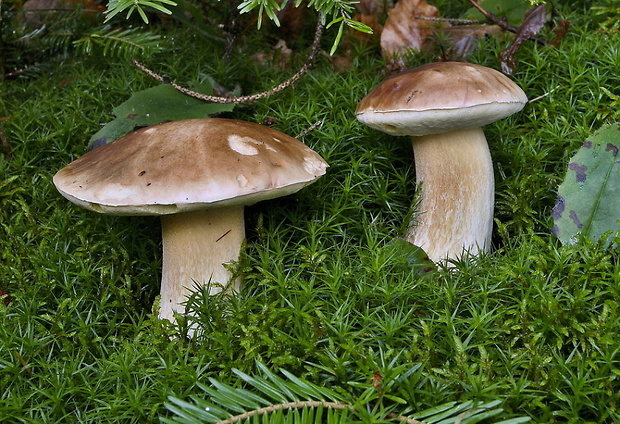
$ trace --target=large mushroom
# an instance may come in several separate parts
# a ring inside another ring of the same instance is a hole
[[[481,251],[490,251],[493,221],[494,185],[493,165],[485,136],[480,127],[513,114],[522,109],[528,100],[521,88],[500,72],[483,66],[457,62],[442,62],[429,64],[414,68],[387,79],[369,93],[357,106],[356,114],[359,121],[381,131],[398,136],[411,136],[415,160],[416,180],[421,189],[418,211],[410,224],[407,240],[423,248],[432,260],[439,262],[461,258],[466,254],[474,255]]]
[[[244,205],[293,193],[310,184],[325,173],[328,165],[318,154],[299,141],[276,130],[252,123],[228,119],[211,118],[176,121],[140,129],[88,153],[66,166],[54,176],[53,181],[60,193],[70,201],[87,209],[106,214],[121,215],[161,215],[163,243],[163,263],[159,317],[172,320],[175,312],[183,312],[182,305],[194,285],[211,284],[211,294],[228,287],[236,289],[239,284],[223,264],[238,260],[244,237]]]

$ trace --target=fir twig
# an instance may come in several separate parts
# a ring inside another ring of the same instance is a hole
[[[252,417],[256,415],[262,415],[274,412],[280,410],[299,409],[307,407],[323,407],[342,410],[351,408],[351,405],[334,402],[316,401],[298,401],[296,402],[289,402],[280,404],[276,404],[243,413],[218,422],[215,424],[232,424]]]
[[[159,44],[161,40],[160,36],[149,31],[142,31],[134,29],[113,29],[108,25],[94,30],[90,33],[72,43],[83,51],[83,53],[88,54],[92,53],[95,46],[101,46],[103,56],[109,55],[126,56],[145,52],[161,50]]]
[[[208,422],[218,424],[234,424],[241,422],[282,423],[281,416],[284,411],[305,410],[299,416],[307,418],[300,421],[308,424],[318,422],[337,423],[348,422],[346,413],[329,415],[327,421],[322,419],[323,415],[315,409],[322,408],[332,410],[347,411],[356,416],[372,402],[381,402],[384,393],[377,391],[373,397],[351,403],[346,402],[341,395],[328,388],[319,386],[283,370],[285,379],[276,375],[263,364],[257,362],[257,367],[262,371],[262,376],[251,376],[236,369],[232,370],[252,391],[209,378],[211,386],[198,382],[198,387],[205,391],[205,398],[191,395],[192,403],[170,396],[166,408],[175,413],[176,417],[161,419],[165,423],[192,424],[199,422]],[[425,424],[434,422],[459,423],[466,417],[478,416],[478,420],[500,414],[503,410],[499,407],[501,400],[496,400],[481,404],[472,401],[460,402],[450,402],[422,411],[417,414],[422,421],[399,414],[394,411],[380,409],[376,411],[376,419],[411,424]],[[526,416],[512,422],[516,424],[530,421]]]
[[[151,70],[136,60],[131,62],[143,72],[153,78],[163,83],[170,83],[172,87],[185,94],[195,98],[209,102],[218,103],[250,103],[267,97],[277,93],[291,86],[303,76],[306,74],[313,64],[319,51],[320,42],[324,28],[320,14],[319,15],[314,38],[308,58],[301,68],[292,77],[273,88],[267,91],[247,96],[229,97],[214,96],[196,92],[179,85],[173,82],[169,82],[167,79]]]
[[[315,408],[322,407],[340,410],[353,409],[352,405],[335,402],[319,401],[297,401],[271,405],[265,407],[250,411],[219,421],[214,424],[233,424],[252,417],[256,415],[262,415],[274,412],[279,410],[302,409],[300,408],[311,407]],[[426,424],[422,422],[408,417],[391,414],[390,418],[396,421],[408,424]]]

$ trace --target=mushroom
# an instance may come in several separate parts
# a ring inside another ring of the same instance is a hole
[[[310,184],[325,173],[328,165],[318,154],[299,141],[276,130],[252,123],[229,119],[211,118],[176,121],[140,129],[103,146],[89,152],[60,170],[53,178],[56,188],[68,200],[89,210],[111,215],[161,215],[163,246],[160,317],[173,321],[175,312],[182,312],[182,305],[192,285],[211,284],[210,293],[214,294],[226,288],[238,290],[239,282],[223,264],[238,260],[244,237],[244,206],[264,200],[291,194]]]
[[[457,62],[444,62],[428,64],[405,71],[386,80],[371,91],[357,106],[356,114],[359,121],[381,131],[398,136],[411,136],[415,160],[416,179],[421,191],[418,211],[411,221],[406,240],[423,248],[433,261],[439,262],[490,251],[493,220],[494,186],[493,166],[485,135],[480,127],[518,112],[528,102],[523,90],[500,72],[483,66]]]

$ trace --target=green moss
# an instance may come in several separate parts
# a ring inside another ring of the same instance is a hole
[[[384,246],[403,233],[415,198],[415,173],[408,139],[386,136],[359,124],[354,117],[355,104],[383,77],[384,64],[376,50],[357,46],[349,69],[336,74],[327,58],[321,57],[311,73],[285,92],[224,115],[261,123],[270,118],[278,129],[294,136],[321,118],[325,123],[303,139],[332,165],[326,176],[296,195],[247,207],[247,245],[240,265],[246,281],[242,293],[234,298],[196,294],[197,322],[206,332],[194,341],[169,337],[177,330],[156,320],[150,310],[159,290],[160,240],[158,219],[108,217],[89,213],[69,203],[55,191],[50,179],[57,170],[84,152],[90,136],[112,118],[112,108],[153,82],[123,61],[69,55],[46,60],[42,73],[4,81],[0,87],[0,119],[14,158],[0,157],[0,288],[12,296],[8,305],[0,304],[0,422],[82,422],[149,423],[168,413],[162,406],[169,394],[184,398],[196,392],[196,383],[210,376],[233,383],[232,368],[253,372],[255,359],[355,396],[371,384],[374,374],[412,368],[389,387],[393,395],[406,400],[409,413],[455,399],[504,400],[507,414],[530,415],[535,422],[613,422],[620,419],[619,325],[620,266],[618,250],[585,244],[563,248],[549,232],[556,188],[570,156],[592,130],[619,118],[608,92],[620,96],[618,34],[599,34],[590,16],[568,13],[572,29],[557,49],[527,43],[518,56],[519,67],[513,77],[533,100],[521,113],[485,128],[497,168],[495,251],[455,270],[442,269],[422,274],[386,252]],[[249,58],[253,53],[270,48],[263,35],[250,32],[240,42],[231,63],[222,63],[223,46],[168,27],[166,34],[171,50],[142,59],[145,64],[181,83],[209,74],[227,88],[240,83],[244,94],[266,90],[294,72],[295,67],[262,66]],[[496,54],[503,44],[487,39],[472,60],[497,68]],[[304,61],[300,49],[294,62]]]

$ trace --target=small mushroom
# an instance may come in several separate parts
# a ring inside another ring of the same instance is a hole
[[[211,294],[221,291],[223,287],[238,289],[239,281],[232,281],[232,274],[223,264],[238,260],[244,237],[244,206],[264,200],[291,194],[310,184],[325,173],[328,165],[318,154],[299,141],[276,130],[252,123],[228,119],[213,118],[176,121],[140,129],[110,143],[89,152],[68,165],[54,176],[53,181],[60,193],[70,201],[87,209],[106,214],[119,215],[161,215],[163,246],[163,262],[159,316],[172,321],[175,312],[182,312],[182,305],[194,285],[211,284]]]
[[[483,66],[457,62],[430,63],[414,68],[387,79],[369,93],[357,106],[356,114],[359,121],[381,131],[398,136],[411,136],[415,160],[416,178],[421,190],[418,213],[410,224],[407,240],[423,248],[434,262],[461,258],[465,254],[476,255],[479,251],[490,251],[493,220],[494,188],[493,166],[485,135],[480,127],[518,112],[528,102],[523,90],[500,72]]]

